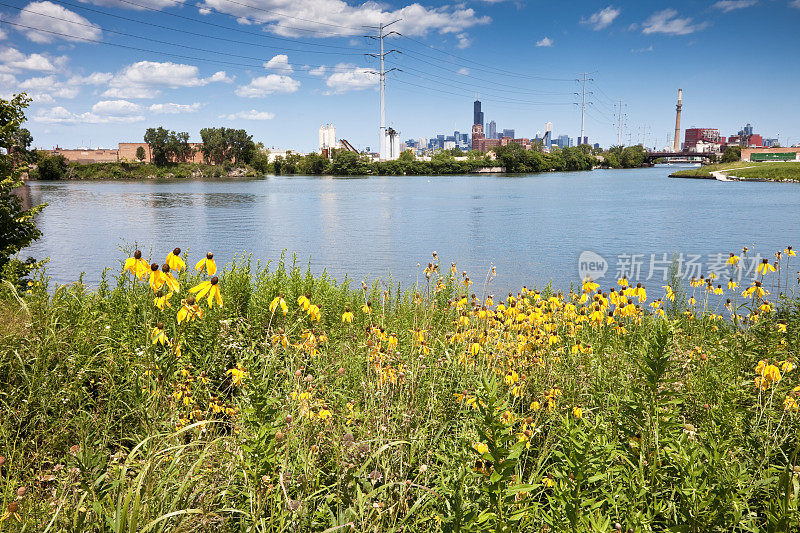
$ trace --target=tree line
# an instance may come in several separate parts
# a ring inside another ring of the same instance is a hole
[[[310,175],[338,175],[342,176],[363,175],[437,175],[466,174],[485,167],[502,167],[510,173],[590,170],[597,160],[589,153],[578,148],[555,149],[548,154],[538,150],[528,150],[514,143],[493,149],[492,153],[484,153],[479,151],[457,152],[450,150],[437,152],[428,160],[418,160],[411,150],[403,152],[397,160],[385,161],[373,161],[369,156],[344,150],[335,150],[330,160],[315,153],[305,155],[290,153],[285,156],[278,156],[268,166],[267,173],[289,175],[295,174]]]
[[[260,149],[244,129],[220,128],[204,128],[200,130],[202,144],[199,149],[206,163],[220,165],[227,163],[234,164],[250,164]],[[148,128],[144,135],[144,142],[148,144],[150,152],[150,161],[157,166],[165,166],[171,163],[183,163],[194,160],[197,150],[189,141],[189,133],[170,131],[160,126],[156,128]],[[144,149],[141,154],[137,149],[137,157],[140,161],[144,159]]]

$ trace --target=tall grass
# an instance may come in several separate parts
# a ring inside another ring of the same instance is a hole
[[[27,294],[3,287],[0,326],[0,438],[2,507],[7,510],[2,529],[33,531],[560,531],[798,531],[800,417],[787,398],[798,398],[797,356],[800,345],[800,302],[786,298],[777,309],[757,309],[763,301],[750,302],[738,325],[708,313],[677,308],[661,317],[645,312],[646,302],[627,316],[596,322],[587,319],[599,299],[590,289],[585,304],[575,295],[528,291],[488,303],[474,296],[465,276],[439,271],[436,260],[421,284],[404,293],[380,284],[353,286],[305,271],[293,263],[260,264],[242,255],[220,273],[224,308],[202,306],[206,316],[181,324],[174,318],[188,289],[202,279],[197,273],[180,273],[181,290],[163,311],[154,306],[152,289],[127,275],[111,275],[93,292],[78,284],[52,288],[43,273]],[[759,388],[754,370],[760,361],[779,366],[781,379]],[[317,323],[297,302],[306,293],[322,313]],[[173,347],[152,342],[152,329],[160,322]],[[289,309],[286,315],[269,305],[282,293]],[[355,315],[352,323],[342,322],[346,307]]]

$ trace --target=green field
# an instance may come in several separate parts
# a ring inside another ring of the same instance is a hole
[[[798,289],[792,275],[799,261],[785,249],[775,271],[764,270],[761,286],[699,283],[674,293],[655,284],[644,290],[612,281],[601,288],[587,281],[575,294],[527,290],[491,298],[456,267],[432,257],[418,287],[401,294],[382,284],[347,286],[282,263],[257,266],[244,257],[217,270],[187,257],[188,270],[170,256],[175,281],[130,258],[131,273],[120,274],[121,260],[95,291],[78,284],[56,287],[40,276],[18,291],[7,284],[0,287],[0,406],[0,493],[3,531],[420,532],[799,531],[800,376],[795,368],[800,350],[800,300],[777,296]],[[221,299],[204,297],[202,291],[221,286]],[[710,294],[720,295],[720,305],[709,304]]]
[[[749,162],[740,161],[732,163],[706,165],[698,168],[682,170],[671,174],[671,177],[680,177],[713,178],[711,172],[715,171],[732,170],[728,175],[748,179],[761,179],[773,181],[800,181],[800,162]],[[734,171],[741,168],[742,170]]]

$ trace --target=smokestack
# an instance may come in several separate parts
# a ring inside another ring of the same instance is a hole
[[[674,152],[679,152],[680,150],[681,115],[682,105],[682,89],[679,89],[678,94],[678,99],[676,107],[676,119],[674,139],[674,144],[673,146]]]

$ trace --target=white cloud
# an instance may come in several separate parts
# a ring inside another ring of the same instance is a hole
[[[455,36],[458,38],[457,48],[462,49],[467,48],[471,43],[467,33],[461,33]]]
[[[642,23],[642,33],[647,34],[660,33],[672,35],[683,35],[690,34],[705,28],[709,24],[705,23],[693,24],[693,19],[689,17],[678,17],[678,12],[673,9],[666,9],[655,13]]]
[[[326,85],[332,90],[328,93],[338,94],[356,90],[362,90],[377,86],[379,82],[379,75],[370,69],[349,64],[342,63],[334,67],[340,71],[332,73],[326,80]]]
[[[642,53],[651,52],[654,50],[653,45],[649,45],[651,46],[645,48],[631,49],[631,52],[636,53]]]
[[[141,113],[142,109],[140,105],[134,103],[126,100],[105,100],[96,102],[92,107],[92,112],[100,116],[134,116]]]
[[[270,75],[253,78],[247,85],[240,86],[235,89],[235,94],[242,97],[264,97],[274,93],[292,93],[297,91],[301,85],[300,82],[288,76],[276,74],[268,74]]]
[[[288,60],[288,56],[284,54],[280,54],[275,56],[268,61],[263,64],[265,68],[270,70],[274,70],[283,74],[292,74],[294,71],[293,67],[289,64]]]
[[[587,19],[581,19],[581,23],[593,26],[595,31],[603,29],[607,27],[618,17],[621,12],[621,9],[615,8],[613,6],[609,6],[593,14]]]
[[[800,9],[800,0],[792,0],[789,4],[790,6],[795,8]]]
[[[0,39],[4,39],[8,36],[7,35],[3,29],[1,27],[0,30]]]
[[[145,120],[144,115],[103,115],[92,111],[78,114],[71,112],[60,106],[44,110],[40,110],[37,114],[33,116],[32,120],[38,122],[54,124],[85,124],[116,123],[125,123],[140,122]]]
[[[211,77],[207,78],[207,82],[211,83],[212,82],[233,83],[234,79],[235,78],[227,76],[226,71],[219,71],[214,73]]]
[[[202,108],[203,104],[196,102],[191,104],[164,103],[154,104],[150,105],[148,109],[150,112],[158,114],[175,114],[195,112]]]
[[[67,83],[71,85],[103,85],[109,82],[113,77],[112,73],[95,72],[86,76],[74,75],[67,80]]]
[[[470,74],[470,70],[464,66],[457,71],[458,74],[463,75],[465,76]]]
[[[304,69],[308,70],[308,73],[313,76],[324,76],[328,69],[328,67],[323,65],[314,68],[308,67],[310,66],[305,66]]]
[[[276,117],[274,113],[263,111],[258,111],[254,109],[247,111],[242,111],[225,115],[220,115],[219,118],[230,120],[270,120]]]
[[[56,39],[63,39],[71,41],[81,41],[87,39],[98,40],[102,35],[101,28],[85,18],[61,6],[48,1],[32,2],[21,11],[18,17],[18,23],[63,35],[54,35],[45,31],[40,31],[23,28],[19,29],[29,40],[39,43],[49,43]]]
[[[751,7],[757,4],[757,0],[720,0],[713,4],[713,8],[719,9],[726,13],[734,10],[746,8]]]
[[[385,3],[372,1],[362,2],[352,5],[344,0],[310,0],[300,1],[278,0],[250,0],[245,3],[231,2],[227,0],[205,0],[200,8],[210,8],[244,19],[249,23],[264,24],[268,30],[278,34],[290,36],[308,35],[296,28],[328,32],[339,35],[355,36],[364,34],[363,26],[376,26],[382,22],[398,19],[403,19],[390,28],[403,34],[420,36],[432,31],[457,34],[477,25],[487,24],[492,20],[486,16],[479,16],[473,9],[460,4],[431,8],[427,8],[415,2],[399,9],[387,10]]]
[[[35,53],[27,55],[14,48],[8,47],[0,48],[0,72],[16,72],[22,70],[27,70],[45,72],[52,72],[64,67],[69,59],[65,56],[54,57],[47,55]]]
[[[127,87],[111,87],[102,93],[102,97],[113,98],[139,98],[143,99],[150,98],[154,98],[160,95],[162,91],[146,86],[131,86]]]
[[[149,8],[161,9],[165,7],[174,7],[183,3],[183,0],[135,0],[131,3],[122,2],[118,0],[79,0],[83,3],[87,3],[101,6],[119,8],[124,8],[138,10]]]
[[[536,47],[552,47],[553,45],[553,40],[548,37],[544,37],[544,38],[536,42]]]
[[[18,89],[25,92],[30,96],[38,103],[53,103],[56,98],[62,98],[71,99],[76,97],[79,92],[78,88],[59,81],[52,75],[30,78],[21,82],[18,86]]]
[[[103,93],[103,97],[120,98],[152,98],[157,96],[161,93],[157,88],[201,87],[213,82],[226,82],[233,81],[222,71],[218,72],[208,78],[200,78],[198,66],[165,62],[140,61],[124,68],[109,81],[109,89]]]

